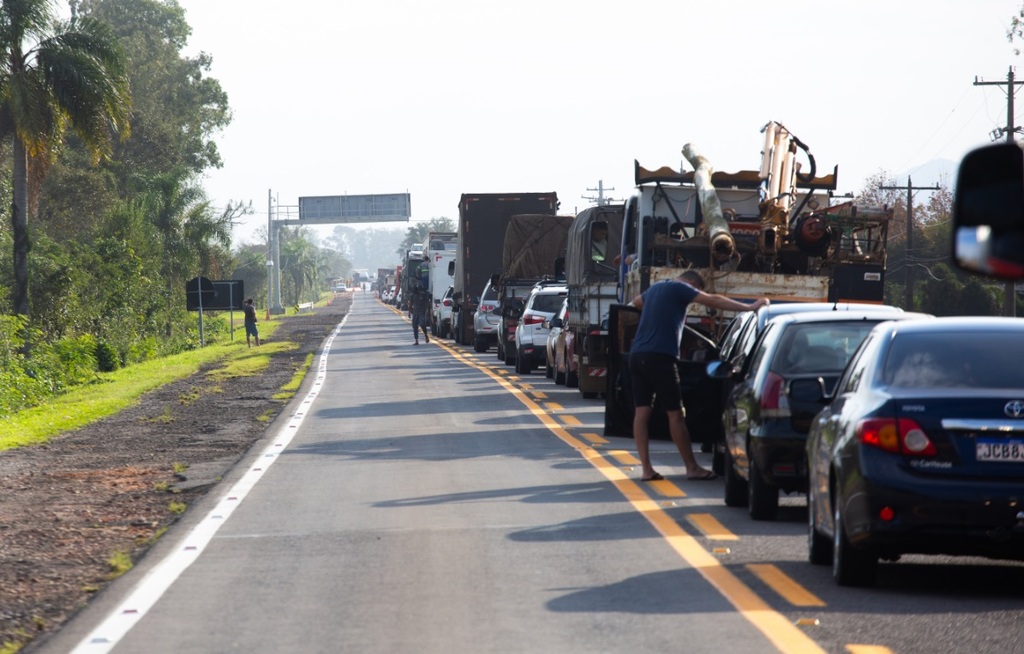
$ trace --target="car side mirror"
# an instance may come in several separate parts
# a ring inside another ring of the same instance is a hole
[[[547,323],[546,326],[548,329],[553,328],[560,328],[564,325],[562,319],[558,318],[553,318],[545,322]]]
[[[718,380],[729,380],[738,373],[738,369],[734,367],[726,361],[716,360],[707,364],[705,368],[706,373],[710,378]]]
[[[1012,280],[1024,280],[1024,151],[1014,143],[1002,143],[975,149],[965,156],[959,169],[953,209],[953,256],[955,264],[961,269],[999,279]]]

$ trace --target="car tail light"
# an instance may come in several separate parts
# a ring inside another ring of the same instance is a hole
[[[769,418],[777,418],[790,416],[790,408],[788,404],[788,399],[784,392],[785,383],[785,379],[775,372],[769,372],[766,378],[764,388],[761,397],[761,402],[762,416]]]
[[[452,303],[450,299],[446,299],[442,301],[442,303],[445,307],[449,307],[453,304]]]
[[[530,313],[526,313],[523,317],[523,324],[528,325],[534,325],[541,324],[545,321],[545,317],[543,315]]]
[[[861,443],[889,452],[915,456],[933,456],[937,455],[937,449],[917,423],[913,420],[908,418],[893,419],[889,418],[875,418],[863,420],[858,424],[856,432]]]
[[[491,312],[496,309],[496,305],[485,303],[480,305],[480,310],[486,313]]]

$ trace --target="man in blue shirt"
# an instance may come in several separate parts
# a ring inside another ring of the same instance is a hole
[[[688,304],[694,302],[725,311],[753,311],[770,303],[765,297],[747,305],[721,295],[703,293],[704,282],[699,273],[690,269],[674,279],[655,284],[631,301],[630,305],[642,309],[637,331],[630,349],[629,369],[633,392],[635,409],[633,433],[642,467],[641,481],[652,481],[664,478],[653,469],[650,458],[648,428],[655,398],[667,414],[670,435],[686,465],[687,479],[696,480],[715,479],[714,473],[701,467],[694,456],[683,410],[677,364]]]

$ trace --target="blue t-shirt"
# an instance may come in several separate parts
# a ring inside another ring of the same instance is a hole
[[[662,353],[678,359],[680,345],[682,338],[687,307],[700,292],[685,282],[668,280],[653,285],[641,295],[643,302],[641,314],[637,332],[630,349],[631,353]]]

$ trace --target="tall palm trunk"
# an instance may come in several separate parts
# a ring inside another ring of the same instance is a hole
[[[27,157],[26,149],[20,138],[15,136],[13,147],[13,201],[11,209],[13,246],[14,282],[12,297],[14,313],[25,317],[29,317],[28,260],[30,245],[28,226],[28,190]]]

